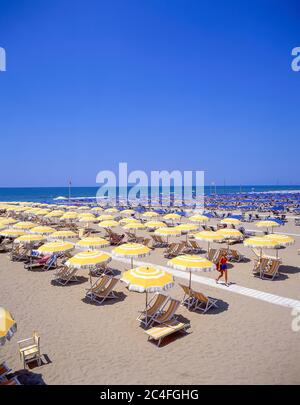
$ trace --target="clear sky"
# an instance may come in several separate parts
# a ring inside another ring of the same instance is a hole
[[[229,184],[300,184],[299,156],[300,148],[299,123],[300,73],[291,70],[291,49],[300,45],[300,2],[296,0],[238,0],[234,1],[192,0],[48,0],[0,0],[0,47],[6,48],[7,72],[0,72],[0,133],[1,163],[0,186],[64,186],[70,176],[76,186],[93,186],[98,170],[116,169],[119,161],[128,162],[129,170],[205,170],[206,183]]]

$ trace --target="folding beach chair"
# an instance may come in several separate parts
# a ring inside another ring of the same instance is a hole
[[[161,324],[169,321],[175,318],[175,313],[178,308],[180,304],[180,301],[171,298],[167,303],[162,307],[162,311],[159,315],[154,315],[149,323],[149,324],[153,324],[155,322]],[[164,312],[164,308],[166,307],[166,304],[169,306],[167,308]]]
[[[217,304],[218,300],[212,298],[207,296],[200,292],[194,291],[192,293],[194,300],[192,307],[193,309],[197,311],[198,310],[203,311],[201,312],[206,313],[210,308],[214,307],[218,308]]]
[[[58,268],[54,278],[59,284],[64,285],[68,284],[70,282],[74,282],[78,281],[76,274],[78,271],[78,269],[76,268],[71,268],[64,266],[65,267]]]
[[[183,289],[184,293],[184,295],[183,299],[181,303],[181,305],[185,306],[189,309],[193,305],[195,298],[194,300],[193,294],[193,290],[187,286],[180,284],[178,285]]]
[[[4,362],[0,364],[0,381],[6,378],[6,375],[12,372],[12,370],[7,366],[6,362]]]
[[[217,249],[211,248],[208,252],[207,256],[208,260],[213,262],[216,255]]]
[[[278,276],[279,270],[280,264],[281,266],[281,261],[279,260],[270,259],[269,264],[264,270],[262,273],[261,278],[264,279],[269,279],[274,280],[274,278]]]
[[[87,292],[86,297],[92,300],[92,301],[96,301],[101,304],[104,300],[109,299],[114,299],[118,297],[114,293],[113,289],[117,283],[118,283],[119,279],[112,277],[107,284],[103,287],[102,285],[98,285],[98,284],[94,287],[91,288],[89,292]]]
[[[169,297],[165,295],[157,292],[149,302],[147,307],[142,311],[140,311],[140,315],[137,318],[137,320],[147,326],[150,324],[152,318],[159,314],[161,312],[161,308],[166,304],[169,299]]]

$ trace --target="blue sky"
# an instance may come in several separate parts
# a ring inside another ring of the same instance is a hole
[[[300,45],[300,1],[256,0],[247,1],[155,0],[102,0],[0,1],[0,46],[5,48],[7,56],[7,72],[0,72],[0,115],[1,165],[0,186],[64,186],[70,176],[76,186],[93,186],[98,170],[117,169],[118,162],[127,161],[130,170],[205,170],[206,183],[231,184],[300,184],[299,155],[299,114],[300,72],[291,71],[291,49]]]

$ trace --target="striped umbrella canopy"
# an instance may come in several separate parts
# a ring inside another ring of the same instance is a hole
[[[177,220],[181,219],[181,216],[178,214],[174,213],[170,213],[165,215],[164,214],[163,219],[168,220]]]
[[[126,230],[131,230],[135,232],[137,230],[145,229],[145,225],[141,223],[128,223],[122,227]]]
[[[78,218],[78,214],[79,213],[75,212],[69,211],[71,212],[67,212],[63,214],[60,218],[60,220],[76,220]]]
[[[0,346],[4,345],[7,340],[9,341],[17,330],[17,326],[16,322],[13,317],[9,311],[2,307],[0,307]]]
[[[213,242],[222,242],[220,241],[224,240],[224,236],[221,235],[214,231],[202,231],[195,234],[194,235],[195,240],[206,241],[208,242],[208,251],[207,249],[208,253],[210,249],[210,243]]]
[[[209,217],[208,217],[204,215],[194,215],[188,218],[188,219],[193,222],[204,222],[209,221]]]
[[[53,242],[49,242],[43,245],[39,248],[38,249],[38,253],[47,255],[45,254],[62,253],[60,254],[68,252],[74,249],[74,245],[72,243],[68,242],[63,242],[55,241]]]
[[[165,227],[165,223],[161,221],[148,221],[145,223],[145,227],[149,229],[156,229]]]
[[[225,239],[239,239],[243,238],[243,234],[239,231],[235,229],[225,228],[223,229],[219,229],[216,233],[224,237],[223,238]]]
[[[122,219],[118,222],[122,225],[123,225],[131,223],[141,223],[140,221],[134,218],[124,218]]]
[[[15,229],[24,230],[28,230],[35,227],[36,225],[35,223],[27,221],[22,221],[17,223],[12,226]]]
[[[256,224],[257,227],[263,227],[267,229],[267,232],[270,227],[273,234],[273,228],[276,227],[280,226],[281,225],[277,222],[272,220],[265,220],[261,221],[258,221]]]
[[[0,230],[6,229],[8,227],[5,225],[0,223]]]
[[[70,230],[63,230],[59,231],[52,232],[50,236],[49,234],[49,239],[54,240],[61,240],[74,239],[78,237],[77,233],[74,232]]]
[[[32,234],[28,233],[19,237],[14,240],[14,243],[22,244],[26,244],[30,245],[35,243],[42,242],[45,240],[45,237],[41,235],[36,234]]]
[[[0,231],[0,235],[3,236],[10,238],[16,238],[25,234],[25,231],[16,229],[5,229]]]
[[[98,215],[97,220],[102,221],[114,220],[115,216],[114,218],[114,215],[108,214],[104,214],[99,216]]]
[[[45,235],[49,235],[56,231],[55,228],[54,228],[47,226],[36,226],[30,229],[30,233],[35,234]]]
[[[76,243],[76,248],[82,249],[87,250],[85,249],[92,250],[102,248],[110,245],[110,242],[103,238],[97,237],[87,237],[82,239]]]
[[[96,213],[102,212],[103,210],[103,208],[101,207],[95,207],[91,209],[91,212]]]
[[[119,223],[117,221],[113,220],[105,220],[98,223],[99,228],[100,227],[107,228],[111,228],[119,226]]]
[[[119,212],[119,210],[115,208],[109,208],[105,209],[105,212],[109,214],[115,214]]]
[[[67,267],[71,267],[83,269],[88,269],[95,268],[97,265],[111,261],[111,256],[107,253],[102,252],[97,250],[93,250],[89,251],[83,251],[78,253],[71,258],[66,262]]]
[[[160,236],[167,237],[167,242],[169,241],[169,237],[172,236],[181,236],[181,231],[180,229],[176,229],[176,227],[161,227],[163,228],[159,228],[154,231],[155,234]]]
[[[240,224],[241,222],[240,220],[236,218],[232,218],[228,217],[229,218],[225,218],[220,221],[221,224]]]
[[[166,290],[174,286],[174,280],[173,275],[169,273],[154,266],[140,266],[124,272],[122,275],[121,281],[125,283],[130,291],[134,291],[142,293],[146,292],[146,300],[145,307],[147,311],[148,305],[148,293],[152,293]],[[146,311],[146,323],[147,321],[147,313]]]
[[[270,234],[265,236],[265,238],[269,239],[274,240],[280,244],[282,246],[290,246],[294,244],[295,243],[295,239],[288,235],[280,234]]]
[[[196,272],[201,271],[205,272],[215,270],[216,268],[215,264],[203,257],[198,255],[180,255],[168,261],[168,266],[172,267],[172,268],[181,270],[188,271],[190,272],[189,285],[190,288],[191,286],[191,276],[192,272]]]
[[[123,210],[119,213],[123,216],[124,215],[132,215],[136,212],[132,209],[126,209],[124,210]]]
[[[195,224],[187,223],[182,223],[184,224],[177,225],[175,228],[180,230],[183,233],[193,231],[195,231],[199,229],[199,226]]]
[[[118,257],[131,258],[131,268],[133,268],[133,259],[135,258],[139,258],[144,257],[150,254],[150,248],[144,245],[137,243],[125,243],[121,245],[116,247],[112,250],[113,256]]]
[[[143,213],[142,216],[143,217],[147,219],[150,218],[158,217],[159,215],[159,214],[153,211],[147,211]]]
[[[45,218],[58,218],[62,216],[62,214],[63,216],[65,212],[61,210],[55,210],[51,212],[46,215],[45,214]]]

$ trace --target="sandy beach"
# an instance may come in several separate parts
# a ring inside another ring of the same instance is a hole
[[[300,384],[300,356],[299,333],[292,331],[292,308],[280,304],[272,303],[233,291],[236,286],[247,287],[256,291],[269,293],[282,297],[300,300],[299,279],[300,273],[298,250],[300,236],[295,236],[295,245],[279,251],[283,264],[280,269],[280,277],[274,281],[262,280],[252,276],[253,260],[229,265],[229,276],[232,286],[227,287],[213,283],[209,285],[198,282],[198,275],[207,279],[217,278],[217,272],[193,274],[193,288],[217,299],[219,307],[205,314],[195,313],[182,306],[177,312],[182,320],[189,321],[191,326],[186,335],[175,334],[158,348],[156,344],[147,341],[147,336],[136,320],[139,310],[144,309],[145,295],[127,290],[122,282],[117,285],[118,300],[107,300],[103,305],[89,303],[85,298],[85,292],[89,286],[87,270],[79,270],[80,282],[58,287],[53,281],[53,271],[25,270],[23,263],[10,261],[6,254],[0,254],[1,304],[10,309],[18,323],[18,330],[13,339],[1,349],[1,359],[6,360],[17,374],[22,368],[18,355],[17,340],[31,336],[35,329],[41,336],[41,347],[44,365],[30,369],[32,381],[49,384]],[[187,283],[188,276],[186,272],[175,271],[175,287],[166,292],[173,297],[181,299],[183,295],[178,283]],[[167,260],[163,255],[163,248],[156,248],[146,257],[138,261],[166,266]],[[121,259],[109,263],[117,275],[128,268],[130,264]],[[292,219],[280,229],[280,233],[300,234]],[[240,244],[235,244],[235,248],[252,260],[251,250]],[[246,229],[253,229],[254,224],[247,224]],[[210,226],[218,222],[211,220]],[[102,250],[111,251],[111,247]],[[104,235],[104,230],[98,233]],[[141,230],[140,235],[146,234]]]

